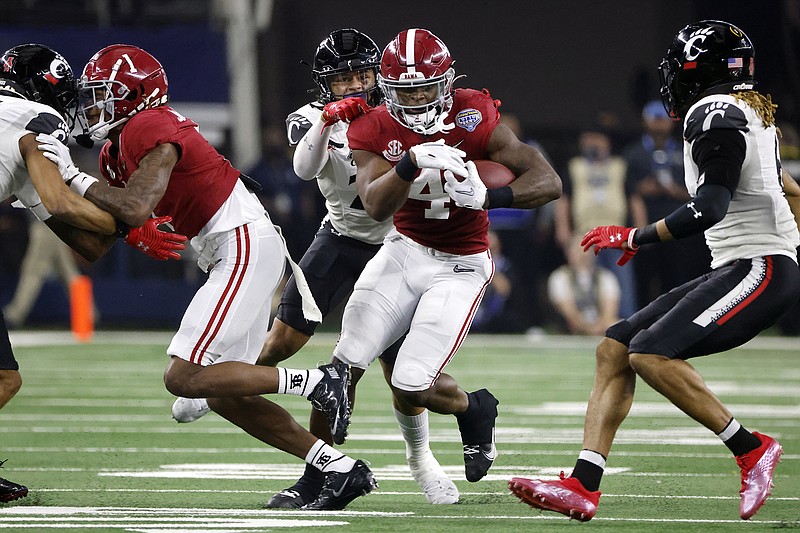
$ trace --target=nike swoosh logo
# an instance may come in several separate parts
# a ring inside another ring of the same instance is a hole
[[[344,491],[347,486],[347,483],[345,483],[338,491],[334,490],[332,490],[332,494],[336,497],[340,497],[341,495]]]
[[[456,189],[456,192],[463,195],[468,196],[474,196],[474,191],[473,187],[468,189]]]
[[[490,452],[482,452],[482,453],[488,460],[493,461],[497,458],[497,452],[496,448],[494,444],[493,443]]]
[[[454,265],[453,272],[458,273],[473,272],[476,270],[469,268],[465,268],[458,265]]]

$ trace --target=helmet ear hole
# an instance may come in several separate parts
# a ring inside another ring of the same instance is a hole
[[[125,100],[132,102],[136,100],[138,96],[142,91],[142,87],[141,86],[137,87],[139,88],[131,89],[125,97]]]

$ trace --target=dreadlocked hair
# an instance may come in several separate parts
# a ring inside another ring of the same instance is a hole
[[[756,91],[746,91],[744,92],[731,93],[733,97],[746,103],[755,110],[763,122],[766,128],[775,124],[775,112],[779,105],[772,103],[771,95],[763,95]]]

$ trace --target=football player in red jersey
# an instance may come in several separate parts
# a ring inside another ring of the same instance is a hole
[[[260,396],[267,393],[293,394],[307,397],[327,418],[335,442],[342,444],[350,417],[346,389],[350,369],[340,362],[305,371],[255,365],[267,332],[272,296],[284,272],[285,244],[257,198],[246,187],[240,173],[201,136],[195,123],[168,106],[168,81],[162,65],[148,52],[130,45],[111,45],[97,52],[86,65],[79,85],[84,143],[107,140],[100,154],[101,171],[111,187],[83,173],[71,179],[70,188],[130,225],[138,226],[152,213],[171,216],[175,229],[191,238],[191,244],[199,254],[198,264],[210,277],[194,296],[167,351],[170,357],[164,376],[166,388],[178,397],[205,398],[214,411],[262,441],[297,456],[327,475],[321,496],[336,490],[338,509],[377,486],[365,462],[347,457],[299,426],[286,410]],[[300,270],[291,262],[304,301],[302,306],[309,319],[321,319]],[[315,508],[331,509],[335,507],[318,504]]]
[[[65,186],[59,174],[60,169],[47,159],[49,154],[40,150],[41,143],[66,139],[74,124],[77,99],[77,89],[72,69],[62,55],[46,46],[32,43],[14,46],[0,56],[0,188],[0,201],[15,196],[14,206],[25,207],[63,241],[89,261],[97,260],[105,254],[119,237],[151,256],[163,260],[178,256],[175,250],[183,249],[185,237],[157,230],[157,219],[146,222],[143,227],[131,229],[115,220],[113,216],[73,193]],[[19,366],[14,356],[4,317],[0,311],[0,409],[17,393],[22,384]],[[28,495],[28,488],[0,477],[0,502],[12,501]]]
[[[376,221],[393,217],[394,226],[381,248],[365,268],[346,307],[340,339],[334,351],[334,359],[352,365],[354,383],[381,352],[408,330],[408,334],[397,355],[391,378],[393,393],[408,403],[438,413],[455,415],[461,432],[467,481],[475,482],[484,476],[495,458],[494,431],[498,400],[485,389],[467,394],[452,377],[443,372],[462,343],[494,270],[488,247],[488,209],[496,207],[535,208],[560,197],[561,179],[538,150],[518,140],[508,127],[499,122],[498,102],[485,91],[452,88],[455,77],[452,58],[445,44],[428,30],[412,28],[399,33],[383,50],[379,83],[385,95],[385,104],[352,121],[347,133],[357,168],[357,189],[367,211]],[[509,167],[517,177],[509,186],[487,191],[471,160],[490,159]]]

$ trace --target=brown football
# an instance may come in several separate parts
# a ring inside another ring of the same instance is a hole
[[[489,160],[474,160],[475,164],[481,179],[488,189],[494,189],[506,186],[513,182],[516,178],[513,172],[505,166],[499,163]]]

